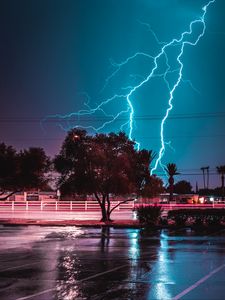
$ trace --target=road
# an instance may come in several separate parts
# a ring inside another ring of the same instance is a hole
[[[50,220],[48,221],[55,220],[100,220],[101,218],[101,212],[99,211],[91,211],[61,212],[59,211],[55,212],[55,211],[51,212],[45,211],[34,212],[28,211],[30,212],[23,211],[9,212],[5,212],[1,211],[0,214],[0,219],[23,219],[44,220]],[[122,212],[117,211],[112,213],[112,219],[115,220],[132,220],[133,218],[133,212],[130,210],[126,211],[120,211]]]
[[[64,201],[58,202],[54,201],[50,202],[32,201],[27,202],[23,201],[19,202],[0,202],[0,219],[9,218],[33,219],[35,220],[39,219],[44,220],[101,220],[101,214],[99,206],[97,202],[89,201]],[[134,217],[133,208],[143,204],[137,204],[132,202],[128,202],[121,205],[114,210],[112,214],[112,218],[116,220],[132,220]],[[208,208],[225,208],[225,204],[202,204],[198,205],[196,204],[192,205],[188,204],[160,204],[163,210],[162,215],[166,216],[169,210],[184,209],[190,209],[199,208],[203,209]],[[112,201],[112,207],[118,204],[118,201]]]
[[[32,201],[26,202],[23,201],[19,202],[0,202],[0,219],[11,218],[42,220],[101,220],[101,211],[97,202],[89,201],[76,201],[72,202],[68,201],[56,202],[54,201],[50,202]],[[121,207],[116,208],[112,213],[112,218],[115,220],[129,220],[133,219],[133,203],[126,203],[121,205]],[[111,206],[119,204],[115,200]]]
[[[225,290],[225,235],[224,231],[208,235],[200,236],[190,231],[165,231],[154,233],[146,233],[136,229],[86,229],[75,227],[49,227],[27,226],[16,227],[2,226],[0,230],[0,290],[1,300],[83,300],[87,299],[100,300],[110,299],[127,300],[138,299],[145,300],[224,300]]]

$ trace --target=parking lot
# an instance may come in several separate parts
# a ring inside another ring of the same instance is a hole
[[[74,227],[50,227],[28,226],[15,227],[11,226],[0,226],[0,300],[12,300],[33,299],[38,300],[63,299],[67,300],[78,299],[131,299],[168,300],[186,299],[195,300],[201,299],[208,300],[225,299],[225,231],[205,235],[197,235],[190,231],[164,231],[150,234],[136,229],[112,229],[103,228],[89,229]]]

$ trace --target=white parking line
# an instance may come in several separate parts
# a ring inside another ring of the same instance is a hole
[[[55,290],[55,288],[50,288],[52,289],[45,290],[41,292],[37,293],[27,296],[20,298],[15,299],[17,300],[22,300],[31,299],[37,296],[39,296]]]
[[[77,282],[81,282],[91,279],[107,274],[112,272],[118,270],[127,266],[130,266],[127,264],[120,266],[109,270],[104,272],[99,273],[88,277],[80,280]]]
[[[18,269],[29,266],[40,263],[38,262],[35,262],[27,264],[11,267],[0,270],[0,273],[3,272],[12,270],[17,269]]]
[[[96,274],[85,278],[78,281],[77,282],[77,283],[86,281],[91,279],[96,278],[103,275],[110,273],[123,268],[127,266],[129,266],[129,264],[127,264],[117,267],[114,268],[107,271]],[[45,294],[49,292],[55,291],[57,289],[55,288],[50,288],[52,289],[48,289],[41,292],[30,295],[20,298],[14,299],[17,300],[24,300],[31,299],[38,296]]]
[[[170,300],[175,300],[182,299],[180,298],[187,294],[191,291],[198,287],[200,285],[211,277],[215,274],[222,270],[225,266],[225,264],[223,264],[223,265],[217,268],[212,271],[207,275],[202,278],[192,285],[177,295],[173,298]]]

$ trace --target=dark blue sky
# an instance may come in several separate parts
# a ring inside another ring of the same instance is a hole
[[[202,8],[208,0],[69,0],[65,1],[53,0],[19,0],[0,0],[0,95],[1,102],[0,121],[0,140],[13,145],[19,149],[31,146],[40,146],[45,148],[48,154],[53,155],[57,152],[65,134],[54,122],[48,120],[44,125],[45,131],[41,128],[39,121],[47,115],[66,114],[87,108],[83,104],[87,100],[83,93],[87,92],[90,97],[89,106],[94,107],[107,98],[124,91],[122,88],[135,84],[149,72],[153,65],[151,61],[140,57],[132,61],[121,69],[102,92],[106,79],[115,69],[110,63],[110,59],[118,63],[140,51],[156,56],[160,48],[145,22],[153,29],[160,41],[169,41],[174,38],[179,38],[182,32],[187,30],[190,22],[202,14]],[[200,173],[200,167],[209,165],[212,173],[211,182],[215,184],[219,183],[215,170],[215,166],[225,164],[225,94],[224,90],[225,50],[225,1],[218,0],[209,7],[206,17],[206,32],[196,47],[186,46],[182,60],[184,65],[183,79],[192,81],[193,87],[186,81],[181,84],[174,94],[172,118],[167,121],[165,129],[165,141],[171,141],[171,148],[167,146],[163,162],[175,162],[183,174],[191,174]],[[133,137],[140,142],[142,147],[158,152],[160,147],[159,131],[161,119],[166,110],[168,99],[168,92],[162,78],[155,78],[135,93],[132,97],[136,120]],[[78,124],[100,126],[107,118],[98,112],[94,115],[65,123],[62,126],[72,126]],[[117,113],[126,106],[123,100],[117,100],[104,108],[107,114]],[[128,115],[124,115],[122,119],[104,128],[102,132],[118,131],[121,124],[125,122]],[[202,186],[202,176],[187,175],[183,176],[194,183],[197,179]],[[176,47],[167,53],[172,60],[177,54]],[[193,38],[200,32],[201,27],[195,26]],[[160,168],[157,173],[162,174]]]

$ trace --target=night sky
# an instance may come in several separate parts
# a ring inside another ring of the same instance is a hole
[[[35,146],[43,147],[51,157],[58,152],[66,132],[59,127],[69,128],[80,124],[84,126],[99,126],[109,119],[101,110],[90,116],[68,118],[61,122],[56,118],[48,118],[45,122],[40,122],[47,116],[58,114],[64,115],[87,108],[86,102],[92,108],[115,94],[127,92],[126,87],[132,86],[145,77],[153,67],[152,61],[143,57],[137,57],[122,68],[103,89],[106,78],[116,70],[112,62],[120,63],[137,52],[144,52],[155,57],[161,46],[149,28],[153,29],[159,41],[167,42],[174,38],[179,38],[182,32],[188,30],[189,23],[203,14],[201,8],[207,4],[206,0],[43,0],[0,0],[0,97],[1,101],[0,120],[0,140],[19,149]],[[172,142],[166,148],[163,163],[175,162],[183,175],[178,178],[190,180],[194,187],[197,180],[200,188],[203,184],[200,168],[204,166],[210,166],[210,178],[211,186],[218,185],[220,181],[215,169],[216,165],[225,165],[225,91],[224,87],[225,53],[225,0],[218,0],[208,8],[206,18],[206,31],[204,36],[195,47],[186,46],[183,57],[183,81],[174,94],[173,108],[165,128],[165,139]],[[156,77],[131,96],[135,114],[135,122],[133,137],[141,143],[141,148],[151,149],[158,153],[160,146],[160,123],[168,104],[168,91],[162,77]],[[121,98],[104,107],[106,115],[115,114],[126,108],[126,103]],[[102,132],[119,131],[121,125],[129,119],[125,114],[115,122],[103,128]],[[168,52],[168,56],[173,60],[177,52],[176,47]],[[194,37],[199,33],[201,26],[195,26]],[[163,171],[159,168],[156,173],[161,175]],[[169,81],[174,80],[172,72]],[[124,127],[127,133],[129,128]]]

